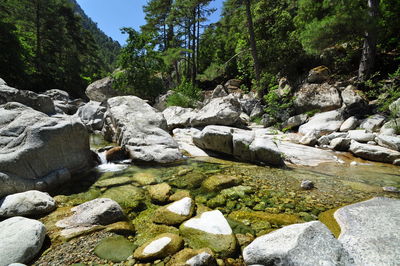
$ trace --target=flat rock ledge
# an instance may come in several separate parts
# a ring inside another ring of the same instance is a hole
[[[319,221],[313,221],[308,223],[296,224],[287,226],[273,232],[257,238],[243,250],[243,257],[246,265],[324,265],[350,265],[351,262],[341,244],[334,237],[327,227]]]
[[[334,216],[341,228],[341,233],[338,239],[343,245],[350,255],[356,265],[396,265],[400,260],[400,200],[381,197],[376,198],[347,206],[341,208],[334,213]]]

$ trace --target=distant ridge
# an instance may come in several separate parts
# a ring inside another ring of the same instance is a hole
[[[84,28],[91,32],[96,43],[100,49],[100,56],[104,61],[104,63],[108,69],[109,72],[111,72],[115,69],[115,65],[117,57],[121,48],[121,46],[118,41],[113,40],[112,38],[105,34],[102,30],[98,28],[97,23],[93,21],[90,17],[88,17],[84,11],[76,1],[77,0],[69,0],[74,6],[75,12],[82,17],[82,23]]]

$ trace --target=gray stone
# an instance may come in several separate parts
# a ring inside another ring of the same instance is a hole
[[[400,193],[400,190],[398,188],[391,186],[384,186],[386,187],[382,187],[383,191],[388,192],[396,193]]]
[[[243,112],[250,116],[251,114],[251,113],[257,104],[259,104],[259,99],[254,98],[250,96],[249,96],[245,99],[241,99],[240,102]]]
[[[320,147],[324,147],[329,145],[330,143],[330,141],[329,137],[325,136],[321,136],[318,140],[318,144]]]
[[[350,117],[344,121],[340,128],[341,133],[342,132],[346,132],[350,130],[352,130],[358,127],[359,126],[359,122],[357,118],[353,116]]]
[[[176,128],[182,128],[189,127],[190,125],[190,120],[196,113],[194,109],[190,108],[184,108],[177,106],[172,106],[167,108],[162,112],[166,120],[167,124],[168,130],[172,130]]]
[[[343,122],[343,118],[341,110],[328,111],[330,112],[319,113],[310,118],[308,122],[304,124],[299,127],[299,133],[305,135],[310,132],[315,131],[317,137],[331,133],[338,130]]]
[[[227,81],[224,86],[228,89],[238,89],[240,86],[242,82],[241,80],[237,79],[231,79]]]
[[[314,131],[309,131],[311,132],[307,132],[299,141],[300,144],[309,146],[313,146],[317,143],[318,139],[318,133]]]
[[[393,119],[387,122],[382,126],[380,130],[380,134],[387,135],[395,135],[400,134],[400,118],[395,118],[397,119]]]
[[[70,99],[68,92],[62,90],[56,89],[51,89],[53,90],[48,90],[43,93],[43,94],[48,96],[54,101],[59,101],[67,103]]]
[[[155,104],[152,106],[156,109],[161,112],[165,110],[168,107],[167,102],[168,97],[171,96],[174,92],[172,90],[168,90],[165,94],[159,95],[155,100]]]
[[[81,120],[84,125],[91,131],[93,132],[97,130],[101,130],[103,126],[104,119],[104,115],[106,110],[106,107],[102,106],[100,102],[91,101],[86,104],[78,109],[77,114],[77,115]]]
[[[211,95],[212,100],[214,98],[229,96],[228,95],[228,94],[224,87],[225,86],[219,85],[217,85],[217,86],[213,91]]]
[[[33,215],[39,215],[48,213],[52,211],[56,208],[56,203],[53,198],[46,193],[41,192],[32,190],[20,193],[9,195],[4,198],[0,200],[0,217],[26,216]]]
[[[233,149],[232,134],[235,129],[230,127],[220,126],[206,126],[201,132],[201,133],[193,137],[193,141],[196,146],[200,148],[210,150],[229,155],[233,155]]]
[[[106,77],[104,78],[96,81],[90,84],[86,89],[85,93],[90,100],[93,101],[102,102],[107,100],[110,98],[117,96],[121,96],[123,94],[113,88],[113,82],[111,77]]]
[[[363,113],[368,109],[368,102],[366,98],[361,91],[357,90],[353,85],[348,85],[346,89],[342,91],[341,96],[343,100],[343,103],[346,107],[347,112],[351,115],[353,115]]]
[[[355,141],[352,141],[349,150],[355,155],[364,159],[368,160],[381,162],[388,163],[394,163],[396,159],[400,159],[400,152],[399,152],[389,149],[375,145],[363,144],[359,143]]]
[[[375,139],[378,145],[388,148],[393,150],[400,151],[400,136],[392,136],[382,135],[378,135]]]
[[[283,157],[281,152],[278,148],[277,144],[273,141],[273,139],[266,137],[268,138],[255,138],[253,142],[250,144],[249,148],[252,154],[253,161],[258,162],[264,163],[268,165],[279,166],[283,166],[284,164]]]
[[[193,136],[195,136],[201,134],[201,130],[194,128],[187,128],[183,129],[177,128],[173,130],[173,136],[174,140],[178,143],[179,149],[186,154],[190,156],[197,157],[208,157],[208,154],[201,149],[196,146],[193,142]]]
[[[390,104],[389,107],[389,109],[392,113],[393,114],[397,116],[398,117],[400,117],[400,98]]]
[[[379,131],[379,130],[383,124],[386,118],[383,116],[379,114],[376,114],[369,117],[362,121],[361,125],[360,123],[360,128],[367,130],[369,132],[375,132]]]
[[[310,70],[308,75],[307,80],[310,83],[320,83],[324,82],[328,80],[330,75],[330,72],[328,68],[324,66],[319,66]]]
[[[170,135],[165,131],[167,124],[163,115],[140,98],[133,96],[121,96],[112,98],[107,101],[107,111],[105,115],[105,123],[103,127],[103,133],[106,139],[116,142],[121,146],[125,146],[129,153],[131,159],[135,162],[147,162],[168,163],[183,159],[182,155],[178,149],[178,145]]]
[[[310,190],[314,188],[314,183],[312,181],[308,180],[302,180],[301,183],[300,187],[303,189],[308,190]]]
[[[400,200],[396,199],[382,198],[373,198],[373,199],[343,207],[335,212],[334,216],[341,228],[341,233],[338,239],[354,261],[355,265],[394,265],[400,260],[400,251],[399,247],[400,241]]]
[[[27,263],[36,256],[42,247],[46,233],[46,228],[41,222],[34,220],[21,217],[14,217],[0,222],[0,266],[6,266],[12,263]]]
[[[38,111],[42,112],[46,114],[55,114],[55,109],[54,104],[52,100],[49,96],[42,94],[38,94],[34,92],[27,90],[20,90],[10,87],[6,85],[0,85],[0,105],[9,102],[17,102],[32,108]]]
[[[293,88],[292,87],[287,79],[287,78],[284,77],[279,80],[278,90],[277,88],[276,92],[280,97],[285,96],[286,96],[292,93]]]
[[[332,140],[331,139],[330,145],[333,150],[342,151],[348,151],[349,147],[350,147],[351,139],[343,138],[336,138]]]
[[[346,252],[338,241],[334,237],[327,227],[319,221],[313,221],[305,223],[286,226],[270,233],[257,238],[243,250],[243,257],[246,265],[311,265],[351,265],[350,260]]]
[[[97,225],[106,225],[126,219],[122,209],[118,203],[108,198],[98,198],[72,208],[71,210],[73,213],[72,215],[64,219],[57,222],[56,225],[58,227],[63,228],[61,235],[67,237],[80,232],[85,231]]]
[[[307,121],[308,117],[308,115],[306,114],[301,114],[294,116],[290,117],[287,121],[282,124],[282,128],[288,128],[288,129],[297,127],[303,124]]]
[[[348,137],[348,133],[346,132],[333,132],[328,135],[325,136],[330,140],[332,140],[336,138],[346,138]]]
[[[162,259],[170,255],[172,255],[179,251],[183,246],[183,239],[178,235],[170,233],[164,233],[153,238],[143,244],[143,245],[136,249],[133,255],[135,259],[136,258],[140,260],[149,260]]]
[[[211,125],[235,125],[238,123],[241,112],[241,106],[237,99],[231,95],[225,97],[221,97],[213,99],[193,116],[190,122],[191,126],[197,127]]]
[[[261,117],[264,113],[264,108],[261,104],[260,102],[257,102],[254,106],[252,110],[251,109],[250,118],[252,119]]]
[[[358,142],[365,143],[369,142],[367,141],[372,141],[375,139],[375,135],[372,133],[366,132],[366,130],[352,130],[348,131],[348,138],[349,138]]]
[[[18,103],[8,103],[0,107],[0,184],[0,197],[7,195],[29,190],[48,190],[58,186],[70,180],[70,174],[81,172],[87,170],[92,166],[93,160],[89,145],[89,137],[86,129],[83,124],[73,117],[64,116],[59,118],[51,117]]]
[[[322,84],[304,84],[295,94],[295,98],[294,103],[297,113],[303,113],[308,111],[317,110],[323,112],[333,110],[341,107],[342,101],[339,94],[338,90],[333,86],[332,86],[327,83]]]
[[[7,84],[4,80],[0,78],[0,86],[3,85],[7,85]]]
[[[274,125],[277,122],[275,118],[268,114],[263,114],[261,119],[261,123],[263,126],[263,127],[267,128]]]

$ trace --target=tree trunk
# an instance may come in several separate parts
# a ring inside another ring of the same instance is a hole
[[[251,0],[245,0],[247,23],[249,33],[250,41],[251,51],[254,63],[255,77],[258,85],[260,81],[260,73],[261,75],[260,67],[257,50],[255,36],[253,23],[251,11]]]
[[[379,15],[379,0],[368,0],[369,14],[371,20],[374,24],[371,29],[365,32],[365,37],[363,46],[362,55],[359,67],[358,74],[358,79],[361,81],[365,80],[372,72],[375,63],[376,51],[377,34],[375,24],[376,24],[376,20]]]
[[[193,9],[192,17],[193,15],[193,21],[192,25],[193,29],[192,36],[192,63],[191,78],[192,84],[195,84],[196,80],[196,71],[197,73],[196,64],[196,24],[196,19],[197,15],[196,8],[195,6]]]
[[[36,51],[36,56],[35,61],[36,69],[37,73],[41,73],[40,68],[41,46],[41,25],[40,21],[41,17],[40,10],[41,9],[40,0],[37,0],[33,3],[35,3],[35,17],[36,37],[36,45],[35,49]]]

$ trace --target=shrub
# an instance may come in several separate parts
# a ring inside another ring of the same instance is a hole
[[[201,90],[190,82],[185,80],[183,80],[180,85],[173,89],[174,93],[170,96],[168,97],[167,101],[167,105],[170,106],[178,106],[186,108],[194,108],[199,100],[201,100]]]

